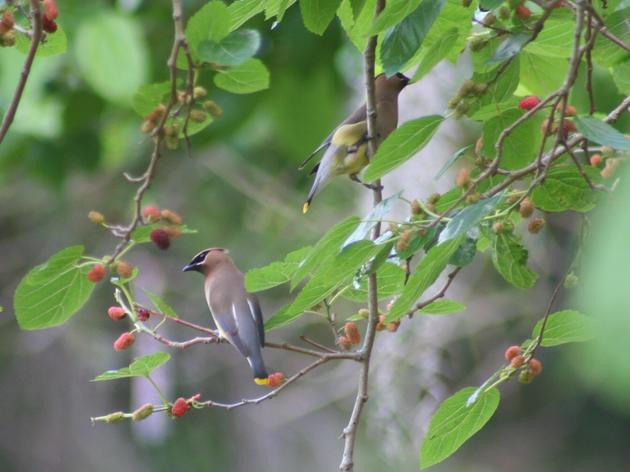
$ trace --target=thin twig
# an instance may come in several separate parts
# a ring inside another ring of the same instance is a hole
[[[42,38],[42,18],[39,0],[31,0],[30,3],[31,8],[30,15],[32,26],[31,42],[28,52],[24,61],[17,86],[10,104],[0,127],[0,144],[2,143],[9,129],[12,124],[20,102],[30,73],[33,62]]]

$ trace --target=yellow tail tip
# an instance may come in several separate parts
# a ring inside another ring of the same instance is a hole
[[[258,385],[265,386],[263,385],[268,385],[269,381],[269,379],[267,378],[254,378],[255,383]]]
[[[310,203],[309,202],[305,202],[303,206],[303,214],[306,214],[308,212],[310,205]]]

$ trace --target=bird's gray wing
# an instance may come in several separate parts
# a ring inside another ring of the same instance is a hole
[[[262,311],[257,297],[252,294],[248,294],[247,301],[250,309],[253,315],[254,320],[258,330],[258,334],[260,342],[263,347],[265,343],[265,338],[264,323]]]
[[[302,162],[298,168],[298,170],[302,170],[311,159],[320,151],[330,145],[330,143],[335,132],[339,127],[346,124],[350,124],[357,123],[366,119],[366,109],[365,105],[362,105],[356,109],[343,121],[336,126],[319,146]],[[315,172],[312,171],[311,174]]]

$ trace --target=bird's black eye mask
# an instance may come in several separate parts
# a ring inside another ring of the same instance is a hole
[[[210,251],[206,250],[207,251],[203,251],[194,257],[189,264],[189,266],[191,266],[203,263],[207,255]]]

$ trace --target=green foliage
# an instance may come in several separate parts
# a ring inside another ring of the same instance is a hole
[[[313,248],[296,269],[291,278],[291,291],[310,273],[336,255],[342,246],[342,243],[346,240],[359,224],[360,218],[352,216],[346,219],[329,229],[316,244]]]
[[[159,104],[163,103],[164,99],[171,89],[171,85],[169,81],[142,85],[135,93],[132,98],[132,105],[135,111],[141,116],[145,116],[154,111]]]
[[[500,399],[499,389],[493,388],[478,395],[476,387],[466,387],[444,401],[433,416],[420,452],[420,460],[421,468],[425,469],[442,461],[450,456],[487,423],[497,409]]]
[[[576,125],[579,132],[580,132],[589,139],[597,143],[621,150],[630,150],[630,140],[610,125],[598,119],[588,116],[580,116],[575,118]]]
[[[255,54],[258,50],[260,46],[261,40],[260,34],[255,30],[249,29],[241,29],[233,32],[219,41],[207,40],[202,41],[198,47],[198,52],[200,60],[225,66],[233,66],[240,65]]]
[[[514,234],[508,234],[502,233],[494,236],[493,243],[492,261],[497,271],[511,284],[518,288],[524,289],[533,287],[538,277],[537,274],[527,267],[528,251]]]
[[[250,270],[245,274],[245,286],[248,292],[256,292],[265,290],[289,282],[300,266],[304,263],[305,259],[312,251],[312,247],[308,246],[287,254],[283,262],[274,262],[264,267]]]
[[[590,340],[594,337],[595,325],[594,319],[574,310],[564,310],[551,314],[548,318],[545,328],[542,340],[541,345],[545,347],[551,347],[567,343],[582,342]],[[532,332],[531,338],[536,339],[539,335],[544,320],[540,320],[536,324]]]
[[[391,133],[378,149],[372,160],[363,173],[363,178],[368,181],[374,181],[402,164],[410,158],[427,144],[437,130],[437,129],[444,119],[444,117],[437,115],[431,115],[405,123]]]
[[[156,294],[146,289],[143,290],[154,306],[156,310],[163,314],[176,318],[178,317],[176,311],[159,296]]]
[[[216,86],[231,93],[240,94],[247,94],[263,90],[269,87],[269,72],[263,63],[257,59],[250,59],[241,64],[226,70],[221,70],[215,75],[214,82]]]
[[[335,15],[335,13],[339,7],[341,0],[300,0],[300,8],[304,24],[308,30],[316,34],[321,35],[326,29]]]
[[[67,51],[67,38],[64,29],[59,25],[57,31],[53,34],[47,35],[47,40],[38,47],[36,57],[50,57],[63,54]],[[22,53],[26,54],[30,48],[31,42],[30,38],[19,33],[16,37],[16,49]]]
[[[92,380],[95,381],[103,381],[114,380],[133,377],[147,377],[151,374],[153,370],[167,362],[171,358],[170,354],[163,352],[158,352],[151,354],[142,356],[137,358],[127,367],[116,370],[109,370],[99,375]]]
[[[145,82],[148,74],[148,48],[140,33],[141,29],[134,18],[107,11],[94,15],[82,23],[78,31],[74,44],[77,62],[83,77],[97,93],[106,99],[124,106],[129,106],[132,98],[137,89]]]
[[[549,172],[544,182],[535,188],[532,194],[532,200],[536,207],[544,211],[553,212],[560,212],[570,210],[585,212],[590,210],[594,207],[599,195],[588,184],[574,165],[563,165],[552,168]],[[584,170],[592,181],[596,182],[600,180],[598,172],[591,168],[585,168]]]
[[[43,329],[63,324],[82,307],[89,297],[95,285],[86,278],[90,267],[85,266],[81,267],[77,266],[84,252],[83,246],[73,246],[57,252],[46,262],[32,269],[22,280],[16,290],[14,300],[14,307],[17,320],[21,328],[27,330]]]
[[[421,313],[429,314],[438,315],[450,314],[460,312],[465,310],[465,305],[461,303],[456,301],[443,299],[444,300],[437,300],[432,302],[420,310]]]
[[[596,38],[596,47],[594,48],[593,57],[600,64],[606,66],[611,66],[620,63],[629,59],[630,55],[628,52],[602,37]],[[630,27],[627,20],[630,15],[630,7],[626,7],[615,12],[608,16],[604,21],[605,25],[609,31],[626,44],[630,43]]]
[[[186,36],[193,59],[199,60],[199,46],[204,41],[210,41],[219,42],[228,35],[231,29],[230,24],[232,20],[232,14],[228,7],[221,1],[215,0],[207,3],[192,16],[188,21],[186,27]]]
[[[396,295],[400,293],[404,285],[405,277],[405,271],[395,263],[385,262],[377,269],[377,284],[379,297],[387,297]],[[368,297],[367,278],[362,278],[357,288],[354,286],[344,292],[343,296],[350,300],[363,303],[367,303]]]
[[[343,285],[349,283],[357,271],[380,251],[380,246],[368,241],[358,241],[345,248],[324,265],[303,288],[286,311],[282,311],[274,315],[265,324],[267,330],[288,324],[303,315],[305,311],[318,304]]]
[[[401,294],[392,307],[386,318],[386,322],[396,321],[403,317],[422,294],[427,289],[432,285],[448,264],[450,258],[462,242],[462,238],[458,237],[437,245],[430,249],[418,265],[406,284],[404,289]]]
[[[536,120],[528,120],[513,131],[503,142],[503,152],[501,162],[502,167],[509,169],[516,169],[522,167],[530,162],[539,146],[541,137],[538,131],[539,127]],[[483,134],[484,144],[483,151],[489,156],[496,156],[495,145],[502,131],[522,116],[522,110],[511,109],[506,111],[485,123]]]
[[[380,51],[382,63],[385,71],[388,75],[392,75],[403,69],[403,66],[415,55],[441,11],[447,0],[423,0],[421,4],[410,14],[385,35]]]
[[[502,192],[488,199],[483,200],[468,206],[456,213],[447,224],[445,228],[440,233],[438,242],[440,243],[447,241],[466,233],[471,229],[479,224],[483,218],[495,209],[501,202],[504,196]]]

